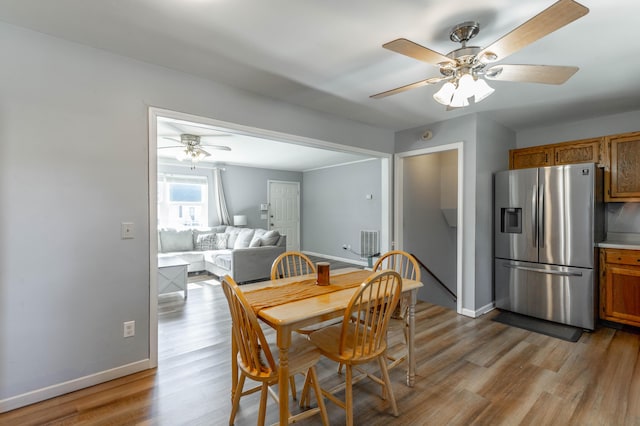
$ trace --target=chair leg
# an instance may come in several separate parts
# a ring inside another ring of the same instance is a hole
[[[352,383],[352,365],[346,365],[345,398],[346,425],[347,426],[353,426],[353,406]]]
[[[262,384],[260,402],[259,411],[259,415],[257,425],[264,426],[266,414],[266,406],[268,390],[268,382],[263,382]]]
[[[386,363],[386,358],[385,354],[378,357],[378,362],[380,367],[382,378],[386,385],[386,391],[385,393],[389,400],[390,400],[393,412],[393,415],[397,417],[399,415],[398,410],[390,380]]]
[[[329,421],[328,416],[324,402],[322,391],[320,387],[316,371],[315,366],[309,369],[307,376],[310,379],[313,386],[317,401],[318,407],[320,410],[323,426],[329,426]],[[309,401],[308,390],[307,391],[307,406],[309,405]],[[305,386],[307,385],[307,381],[305,381]]]
[[[233,394],[232,403],[232,408],[229,421],[229,425],[233,425],[237,411],[239,407],[239,402],[242,392],[245,380],[245,375],[241,374],[237,383],[236,388]]]
[[[294,376],[292,374],[289,379],[291,392],[292,396],[292,399],[295,400],[297,399],[297,394],[295,380]]]
[[[310,378],[309,373],[307,373],[303,386],[299,403],[299,407],[302,408],[308,408],[309,406],[310,400],[309,396]]]

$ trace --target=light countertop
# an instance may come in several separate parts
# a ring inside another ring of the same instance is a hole
[[[640,250],[640,234],[630,233],[608,233],[604,242],[597,243],[597,246],[601,248],[613,248],[635,250]]]

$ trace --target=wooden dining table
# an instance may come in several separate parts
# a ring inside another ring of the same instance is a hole
[[[281,425],[288,425],[289,409],[288,400],[289,386],[289,372],[288,357],[292,331],[335,318],[343,316],[350,300],[359,285],[370,275],[372,271],[353,268],[342,268],[331,271],[330,288],[320,294],[315,294],[322,289],[312,288],[315,275],[307,275],[266,281],[244,285],[240,287],[245,296],[256,312],[259,319],[270,326],[276,331],[279,356],[279,384],[278,389],[280,406],[279,419]],[[403,297],[407,297],[408,307],[408,328],[407,385],[413,387],[415,379],[414,337],[415,333],[415,305],[417,298],[417,289],[423,286],[419,281],[403,279],[402,284]],[[233,390],[237,382],[237,372],[236,357],[233,355],[232,370]]]

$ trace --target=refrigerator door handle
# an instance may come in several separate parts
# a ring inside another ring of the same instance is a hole
[[[539,248],[545,248],[545,219],[544,221],[545,215],[545,200],[544,185],[542,184],[539,188],[539,200],[538,223],[538,244]]]
[[[546,274],[564,276],[574,276],[578,277],[582,276],[582,272],[572,272],[552,270],[542,269],[538,268],[521,266],[509,264],[503,265],[508,268],[527,271],[536,272]]]
[[[534,248],[537,248],[538,241],[537,238],[537,224],[536,222],[538,210],[537,207],[537,202],[538,196],[537,185],[533,185],[532,192],[532,196],[531,203],[532,201],[531,216],[532,244]]]

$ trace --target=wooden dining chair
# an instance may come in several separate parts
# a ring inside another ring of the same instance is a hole
[[[295,251],[287,251],[278,256],[274,261],[271,268],[271,280],[317,273],[314,263],[303,253]]]
[[[402,278],[397,272],[387,270],[379,272],[374,272],[358,289],[351,299],[345,312],[341,323],[310,333],[309,338],[326,357],[344,365],[346,370],[345,382],[330,390],[323,390],[323,395],[346,411],[346,425],[353,426],[353,400],[352,387],[355,382],[367,376],[383,388],[382,396],[390,401],[394,417],[399,415],[387,369],[386,352],[387,347],[386,334],[389,321],[393,312],[399,301],[402,289]],[[353,369],[360,365],[377,359],[380,368],[381,378],[366,373],[354,378]],[[345,388],[345,401],[338,399],[334,394]]]
[[[260,390],[261,394],[258,418],[258,425],[264,425],[266,414],[266,406],[267,394],[271,394],[279,404],[278,395],[269,387],[278,384],[278,366],[258,321],[256,314],[246,300],[242,292],[232,278],[227,275],[220,282],[227,299],[232,320],[232,331],[238,367],[240,375],[233,393],[232,408],[228,424],[233,425],[241,397]],[[319,412],[324,426],[329,424],[328,418],[317,376],[315,366],[321,355],[318,349],[306,339],[300,336],[294,336],[289,351],[289,369],[291,377],[300,373],[306,374],[315,393],[318,407],[304,411],[294,416],[289,416],[290,423],[307,418]],[[246,377],[262,384],[244,391]]]
[[[419,265],[415,257],[404,251],[398,250],[394,250],[385,253],[377,260],[373,267],[373,271],[377,271],[390,269],[395,271],[404,279],[421,281],[421,273]],[[404,340],[404,346],[400,352],[393,355],[388,354],[388,358],[390,362],[387,369],[391,369],[399,365],[407,358],[408,348],[408,309],[409,305],[405,297],[401,297],[400,301],[392,315],[389,324],[388,331],[388,335],[392,335],[401,332]]]

